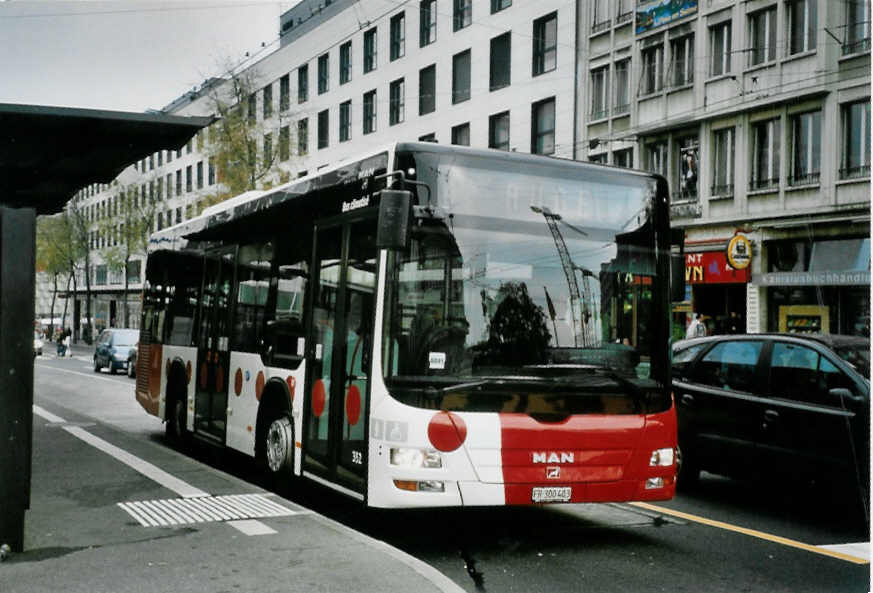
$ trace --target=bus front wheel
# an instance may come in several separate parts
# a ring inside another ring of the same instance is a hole
[[[277,475],[291,472],[293,464],[294,438],[294,429],[290,419],[284,415],[274,419],[270,424],[266,432],[264,447],[266,464],[271,474]]]

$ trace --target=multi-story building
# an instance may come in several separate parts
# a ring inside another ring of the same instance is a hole
[[[782,327],[812,328],[816,322],[835,333],[869,332],[870,90],[870,3],[863,0],[596,0],[575,2],[500,0],[305,0],[281,16],[279,48],[246,70],[257,84],[242,106],[263,131],[258,148],[259,156],[278,163],[263,184],[278,184],[395,140],[421,140],[537,153],[647,169],[664,174],[672,187],[674,224],[686,231],[688,301],[676,308],[678,322],[692,309],[717,320],[734,311],[743,317],[748,331],[778,330]],[[77,199],[92,218],[95,252],[108,248],[105,218],[113,216],[113,194],[123,186],[139,187],[139,199],[156,199],[155,228],[179,222],[199,212],[198,203],[219,186],[205,143],[206,132],[180,152],[160,152],[128,169],[108,188],[87,188]],[[118,317],[122,285],[97,258],[92,285],[108,294],[96,306],[98,325]],[[169,105],[166,112],[202,116],[215,110],[211,95],[226,80],[214,79]],[[129,270],[133,295],[140,293],[142,263]]]

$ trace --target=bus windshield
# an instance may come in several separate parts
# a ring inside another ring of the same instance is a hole
[[[398,253],[389,269],[389,294],[383,355],[384,371],[389,387],[457,391],[473,385],[484,391],[516,390],[519,383],[536,385],[535,391],[572,390],[587,385],[599,391],[605,382],[628,396],[654,383],[650,379],[650,356],[656,347],[646,326],[651,316],[656,273],[650,180],[643,176],[585,179],[561,177],[562,170],[511,172],[436,163],[425,169],[418,163],[420,174],[434,173],[432,183],[445,207],[439,215],[419,221],[408,250]]]

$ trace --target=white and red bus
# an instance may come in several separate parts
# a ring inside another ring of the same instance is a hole
[[[135,395],[146,411],[165,420],[168,436],[181,444],[194,437],[253,456],[277,476],[308,478],[376,507],[393,508],[670,499],[675,491],[677,425],[670,388],[669,341],[670,230],[667,186],[662,178],[630,170],[531,155],[421,143],[401,143],[266,192],[250,192],[207,210],[200,216],[152,235],[147,267]]]

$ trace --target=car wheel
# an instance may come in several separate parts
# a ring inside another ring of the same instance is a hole
[[[114,375],[117,373],[117,369],[114,362],[110,361],[109,366],[109,370],[110,374]]]
[[[687,448],[684,453],[681,447],[677,447],[677,488],[685,490],[689,490],[695,487],[698,482],[701,469],[698,463],[693,456],[687,454]]]
[[[130,378],[135,378],[136,374],[135,369],[135,361],[133,360],[129,360],[128,363],[127,372],[127,376]]]
[[[95,354],[94,361],[94,371],[95,373],[99,373],[102,367],[99,364],[97,356]]]
[[[271,422],[266,432],[264,446],[266,466],[270,474],[276,476],[284,474],[290,474],[293,466],[294,436],[293,424],[288,416],[282,415]]]

